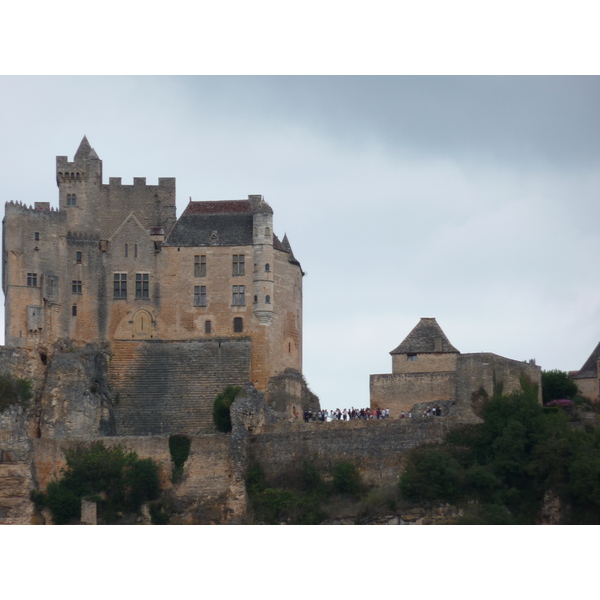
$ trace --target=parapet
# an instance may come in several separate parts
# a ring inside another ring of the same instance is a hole
[[[158,185],[148,185],[146,182],[146,177],[133,177],[133,185],[122,184],[122,177],[110,177],[108,186],[113,187],[136,188],[161,188],[170,190],[174,190],[176,181],[175,177],[158,178]]]

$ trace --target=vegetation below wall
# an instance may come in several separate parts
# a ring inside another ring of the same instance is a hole
[[[593,426],[574,428],[575,408],[543,408],[537,401],[537,389],[524,383],[522,392],[495,396],[486,402],[483,408],[484,423],[465,426],[450,433],[443,444],[424,446],[414,449],[409,453],[406,467],[400,479],[400,493],[404,500],[423,506],[447,503],[463,507],[464,515],[456,521],[462,524],[533,524],[539,522],[545,500],[550,497],[558,498],[560,507],[559,522],[569,524],[600,524],[600,428]]]
[[[260,463],[254,463],[247,471],[246,484],[251,506],[251,521],[258,524],[278,524],[282,522],[292,524],[319,524],[331,517],[341,505],[355,504],[367,491],[360,479],[358,470],[351,462],[339,462],[333,467],[332,471],[324,474],[319,471],[312,460],[306,459],[299,468],[280,475],[273,481],[267,481]]]
[[[50,509],[55,524],[67,524],[79,521],[81,517],[81,500],[85,499],[97,502],[98,523],[115,524],[128,515],[138,514],[142,504],[157,499],[160,493],[158,467],[152,459],[139,459],[135,452],[128,452],[121,446],[105,447],[102,442],[97,442],[88,447],[82,446],[66,452],[67,468],[63,470],[61,478],[48,484],[46,493],[33,492],[32,499],[38,509],[45,507]]]

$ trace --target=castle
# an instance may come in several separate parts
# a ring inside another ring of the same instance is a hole
[[[123,185],[120,178],[110,178],[108,184],[103,183],[102,162],[84,135],[72,162],[65,155],[56,158],[56,180],[59,190],[59,210],[51,209],[49,203],[37,202],[33,208],[8,201],[3,222],[3,289],[5,296],[5,346],[36,350],[44,364],[58,341],[79,348],[91,343],[105,347],[111,356],[109,375],[111,389],[117,397],[115,434],[141,435],[197,431],[210,425],[213,399],[226,386],[252,382],[257,390],[266,391],[271,380],[286,372],[298,375],[285,385],[300,399],[298,376],[302,370],[302,268],[293,253],[286,235],[281,242],[273,232],[273,211],[260,195],[251,195],[245,200],[190,202],[177,220],[175,178],[159,178],[158,185],[147,185],[145,178],[134,178],[133,185]]]
[[[417,411],[419,417],[427,407],[439,406],[443,414],[458,415],[468,417],[473,408],[474,396],[481,395],[491,397],[496,387],[501,385],[504,393],[521,390],[521,376],[526,376],[531,382],[538,385],[538,397],[541,404],[541,368],[532,360],[528,362],[515,361],[492,353],[477,353],[461,354],[450,342],[435,318],[422,318],[397,348],[391,351],[392,361],[392,373],[370,375],[371,407],[390,408],[395,418],[403,412]]]

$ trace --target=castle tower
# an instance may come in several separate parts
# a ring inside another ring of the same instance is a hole
[[[273,288],[273,271],[274,261],[273,238],[273,211],[260,195],[248,196],[253,206],[253,260],[254,264],[253,273],[253,313],[261,325],[267,326],[271,324],[273,315],[273,303],[274,299]]]
[[[94,223],[95,219],[90,219],[95,204],[93,200],[97,196],[102,183],[102,162],[84,135],[72,162],[68,162],[68,156],[56,156],[56,179],[59,190],[59,207],[61,211],[66,210],[68,216],[67,220],[70,230],[88,229],[87,225]]]

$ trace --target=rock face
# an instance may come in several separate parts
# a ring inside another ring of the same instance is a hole
[[[35,488],[32,470],[32,448],[26,425],[25,411],[22,406],[12,405],[0,413],[0,524],[26,524],[30,522],[33,515],[33,505],[30,499],[30,493]]]
[[[112,409],[112,397],[107,378],[108,354],[103,348],[95,345],[89,345],[76,351],[70,348],[59,347],[49,361],[47,373],[39,399],[39,437],[73,439],[115,434],[115,424]]]

